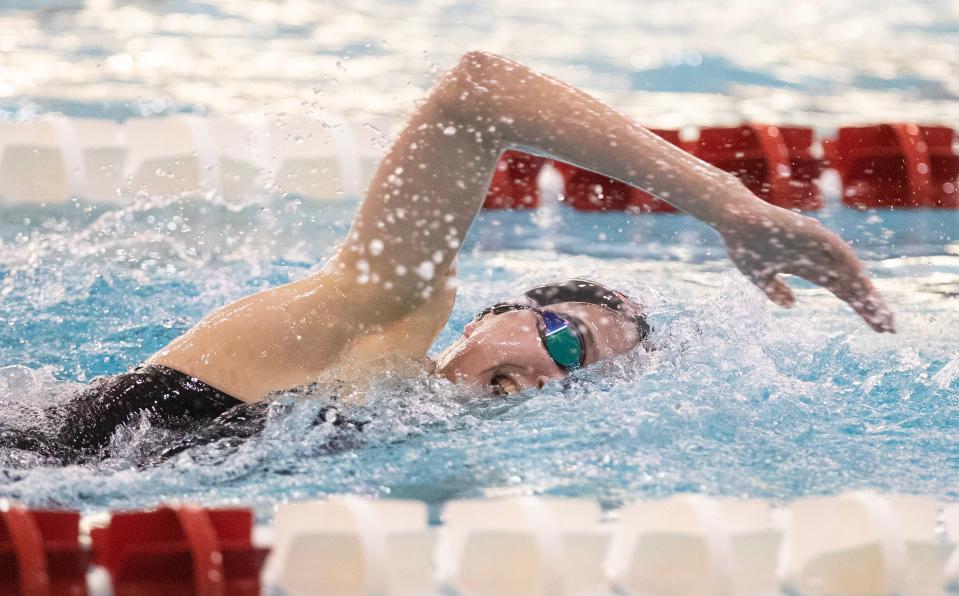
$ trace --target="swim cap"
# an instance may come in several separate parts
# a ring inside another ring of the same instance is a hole
[[[542,307],[565,302],[579,302],[599,305],[614,311],[632,320],[635,325],[638,336],[638,342],[643,341],[649,334],[651,330],[644,313],[639,310],[639,305],[618,291],[593,281],[577,278],[573,278],[565,281],[550,283],[535,287],[525,292],[524,296],[536,305]]]

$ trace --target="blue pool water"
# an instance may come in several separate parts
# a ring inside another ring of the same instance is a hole
[[[897,315],[898,335],[872,334],[842,303],[808,284],[797,284],[799,305],[790,311],[773,308],[726,262],[718,236],[688,217],[574,213],[559,205],[532,213],[484,214],[460,257],[461,295],[436,348],[448,345],[475,311],[528,285],[579,274],[622,288],[649,306],[658,351],[629,355],[582,373],[569,388],[557,386],[517,398],[472,401],[461,390],[434,379],[379,378],[367,402],[348,413],[371,422],[361,434],[344,438],[311,421],[329,397],[321,391],[272,416],[263,435],[238,446],[220,443],[194,449],[154,468],[138,468],[139,457],[172,437],[137,424],[116,435],[109,458],[97,465],[50,468],[25,453],[0,452],[0,497],[86,510],[145,506],[172,499],[252,504],[265,516],[275,502],[339,492],[418,498],[435,503],[458,497],[527,493],[595,497],[607,504],[690,491],[780,499],[865,487],[959,499],[959,346],[959,214],[952,212],[853,212],[840,207],[832,180],[823,222],[853,243]],[[489,1],[478,15],[473,3],[442,0],[343,2],[44,0],[42,11],[32,1],[0,0],[0,120],[26,120],[49,113],[117,119],[184,112],[289,119],[340,114],[353,123],[395,122],[461,52],[478,47],[513,57],[593,93],[649,126],[681,128],[752,120],[813,126],[822,135],[841,125],[893,119],[959,125],[958,53],[959,8],[948,0],[895,2],[813,0],[797,3],[610,0],[598,8],[594,3]],[[0,426],[20,427],[97,375],[119,373],[137,364],[212,309],[239,296],[304,275],[322,263],[347,228],[355,198],[319,203],[265,196],[242,205],[212,199],[123,197],[124,208],[73,203],[50,207],[0,205]]]
[[[689,217],[578,213],[556,205],[538,212],[484,214],[461,255],[461,294],[437,347],[448,344],[474,312],[522,287],[572,275],[587,275],[622,288],[649,306],[658,351],[631,354],[582,373],[578,381],[520,397],[472,401],[460,389],[435,379],[381,378],[367,402],[349,414],[372,421],[349,449],[329,450],[333,428],[311,426],[312,417],[328,400],[322,392],[271,418],[264,435],[238,447],[217,444],[196,448],[154,468],[136,468],[137,454],[170,438],[158,430],[136,425],[117,435],[110,457],[101,464],[61,468],[31,465],[28,453],[0,453],[0,493],[33,504],[96,508],[142,506],[173,498],[213,503],[252,503],[266,511],[276,501],[341,492],[441,501],[456,497],[525,493],[597,497],[606,503],[689,491],[780,499],[864,487],[958,497],[959,359],[955,338],[959,331],[959,217],[953,212],[855,212],[833,206],[820,216],[854,243],[898,316],[898,335],[872,334],[840,301],[806,284],[798,284],[799,307],[787,311],[770,306],[724,259],[717,235]],[[0,330],[0,424],[16,426],[95,375],[121,372],[145,358],[214,307],[246,293],[304,275],[323,262],[346,227],[355,201],[321,204],[274,198],[230,208],[212,201],[166,199],[106,210],[74,205],[56,209],[8,208],[0,230],[3,320]]]

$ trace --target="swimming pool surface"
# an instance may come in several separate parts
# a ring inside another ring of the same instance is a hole
[[[330,450],[332,427],[310,425],[313,416],[329,399],[322,391],[269,421],[266,433],[239,446],[219,444],[196,448],[154,468],[137,469],[138,454],[171,438],[158,430],[135,425],[116,436],[111,457],[96,466],[58,468],[32,465],[29,453],[0,452],[0,493],[32,504],[90,508],[143,506],[183,497],[207,503],[249,502],[266,509],[275,501],[342,492],[442,501],[459,497],[526,493],[596,497],[607,503],[686,491],[779,499],[863,487],[955,498],[959,468],[957,444],[959,359],[955,338],[959,331],[959,219],[954,212],[857,212],[833,207],[820,216],[854,243],[898,316],[898,335],[872,334],[840,301],[803,283],[795,310],[773,308],[724,259],[718,236],[687,216],[637,216],[577,213],[562,205],[535,211],[486,213],[474,228],[459,261],[462,283],[453,316],[437,345],[447,345],[475,311],[534,283],[582,274],[620,287],[649,306],[658,351],[632,354],[582,372],[576,382],[517,397],[476,400],[443,380],[388,378],[379,379],[369,401],[349,414],[372,421],[347,450]],[[206,200],[166,199],[106,210],[74,205],[56,209],[8,208],[0,230],[3,324],[0,328],[0,424],[17,426],[95,375],[121,372],[141,361],[218,305],[252,291],[302,276],[323,262],[346,227],[355,202],[306,203],[290,199],[266,199],[237,208]]]
[[[657,351],[629,355],[580,373],[573,383],[522,396],[479,401],[438,379],[381,378],[366,403],[349,413],[372,422],[348,438],[310,422],[330,396],[322,391],[274,414],[264,435],[237,446],[222,443],[194,449],[154,468],[137,467],[141,455],[172,437],[137,424],[116,435],[111,457],[96,466],[57,468],[39,464],[29,453],[0,452],[0,494],[33,505],[93,509],[147,506],[172,499],[251,504],[264,516],[279,501],[345,492],[442,502],[451,498],[516,494],[585,496],[612,505],[630,499],[690,492],[783,499],[863,487],[959,499],[959,211],[854,212],[838,206],[837,189],[827,176],[827,209],[817,216],[854,245],[897,315],[897,335],[872,334],[840,301],[807,284],[798,284],[796,309],[775,309],[730,266],[716,234],[688,217],[577,213],[559,205],[532,212],[483,214],[460,257],[461,294],[436,348],[449,344],[474,312],[527,286],[579,274],[619,287],[649,306]],[[160,3],[88,0],[84,10],[31,10],[31,2],[0,0],[0,120],[26,120],[49,113],[117,119],[179,112],[321,118],[332,112],[375,128],[404,114],[438,73],[466,50],[481,48],[513,57],[593,92],[647,125],[677,128],[752,120],[813,126],[819,133],[846,124],[902,120],[959,126],[958,5],[947,0],[902,2],[705,3],[700,0],[590,3],[542,2],[534,12],[527,4],[496,0],[480,15],[466,2],[171,1]],[[17,427],[37,420],[38,412],[98,375],[119,373],[135,365],[218,306],[247,293],[303,276],[323,263],[347,228],[357,201],[310,202],[265,195],[243,204],[200,197],[122,197],[123,208],[73,203],[48,207],[0,205],[0,426]]]

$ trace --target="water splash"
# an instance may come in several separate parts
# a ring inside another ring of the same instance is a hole
[[[173,498],[213,504],[252,503],[266,516],[275,502],[341,492],[423,499],[432,503],[458,497],[524,493],[588,496],[607,502],[693,491],[780,499],[860,487],[954,497],[957,483],[955,346],[959,317],[948,289],[959,279],[959,266],[926,236],[912,233],[917,220],[844,213],[841,222],[863,253],[873,255],[878,284],[896,309],[903,329],[894,337],[871,334],[839,301],[808,285],[798,287],[799,307],[789,311],[775,309],[723,260],[719,240],[688,218],[627,218],[556,210],[556,225],[541,229],[529,213],[484,214],[460,255],[460,295],[437,347],[449,344],[478,309],[541,282],[584,274],[624,290],[649,309],[655,350],[636,352],[577,373],[569,382],[549,384],[543,391],[509,398],[480,399],[438,378],[378,378],[362,406],[348,406],[340,415],[365,422],[362,432],[315,421],[331,402],[332,389],[279,397],[261,433],[245,441],[225,439],[190,448],[160,462],[150,459],[157,448],[183,438],[140,421],[120,430],[102,463],[58,468],[27,452],[0,453],[0,494],[35,505],[92,508],[149,506]],[[323,262],[346,229],[354,203],[311,204],[275,198],[235,206],[182,198],[89,213],[35,211],[7,222],[0,232],[0,267],[6,278],[0,336],[0,428],[20,427],[42,420],[44,408],[69,396],[94,375],[118,373],[140,362],[210,310],[240,295],[305,275]],[[956,238],[955,224],[937,223],[944,245]],[[518,226],[526,231],[521,237],[502,232]]]

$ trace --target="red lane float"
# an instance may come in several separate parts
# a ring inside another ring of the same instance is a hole
[[[52,596],[63,595],[79,596],[86,593],[86,572],[90,562],[89,553],[80,547],[79,532],[80,513],[70,511],[34,511],[33,516],[44,540]]]
[[[691,146],[693,154],[710,164],[735,175],[755,194],[767,202],[787,209],[817,210],[822,208],[822,198],[817,181],[822,169],[821,162],[812,155],[813,132],[811,128],[776,126],[764,124],[744,124],[733,128],[702,128],[699,139]]]
[[[711,164],[735,175],[755,194],[769,203],[790,209],[819,210],[823,203],[818,181],[824,167],[836,168],[842,179],[844,204],[856,208],[959,208],[959,151],[954,143],[955,131],[950,127],[894,123],[840,128],[836,138],[822,141],[825,160],[820,160],[811,153],[814,141],[812,128],[749,123],[736,127],[713,127],[701,129],[699,139],[683,144],[676,130],[651,130],[656,134]],[[636,188],[608,177],[561,162],[551,162],[564,178],[566,201],[576,210],[601,211],[676,212],[672,206]],[[483,207],[490,209],[523,209],[538,207],[540,200],[536,179],[547,160],[517,151],[507,151],[498,163]]]
[[[73,512],[32,511],[15,506],[0,510],[0,593],[24,596],[82,596],[86,594],[86,571],[89,561],[87,553],[79,547],[79,513]]]
[[[861,127],[844,127],[839,129],[837,138],[822,142],[828,166],[837,170],[843,181],[843,202],[853,208],[912,208],[916,207],[949,208],[959,207],[959,156],[953,147],[954,130],[948,127],[895,123]]]
[[[561,162],[555,162],[554,165],[563,177],[565,188],[564,192],[565,200],[575,209],[583,211],[627,211],[657,213],[673,213],[677,211],[674,207],[635,187],[599,174]],[[651,131],[674,145],[682,147],[678,131],[674,130],[651,129]]]
[[[109,571],[115,596],[144,596],[153,594],[245,595],[259,595],[259,573],[266,556],[266,550],[253,547],[251,540],[253,522],[252,513],[247,510],[208,510],[184,506],[176,508],[165,507],[153,512],[114,513],[108,527],[95,529],[91,532],[95,561]]]
[[[658,136],[710,163],[739,177],[748,188],[767,202],[790,209],[815,210],[822,208],[822,200],[817,181],[822,169],[821,162],[812,155],[813,133],[811,128],[774,126],[761,124],[746,124],[732,128],[705,128],[698,139],[690,143],[682,143],[678,130],[650,129]],[[614,179],[562,162],[552,162],[564,179],[566,201],[575,209],[583,211],[627,211],[653,213],[673,213],[677,211],[673,206],[640,189]],[[539,197],[536,188],[536,178],[545,160],[511,150],[499,161],[484,207],[489,208],[530,208],[538,205]]]
[[[513,150],[505,151],[497,163],[489,189],[483,207],[487,209],[531,209],[539,206],[540,199],[537,178],[546,160],[540,157]]]

